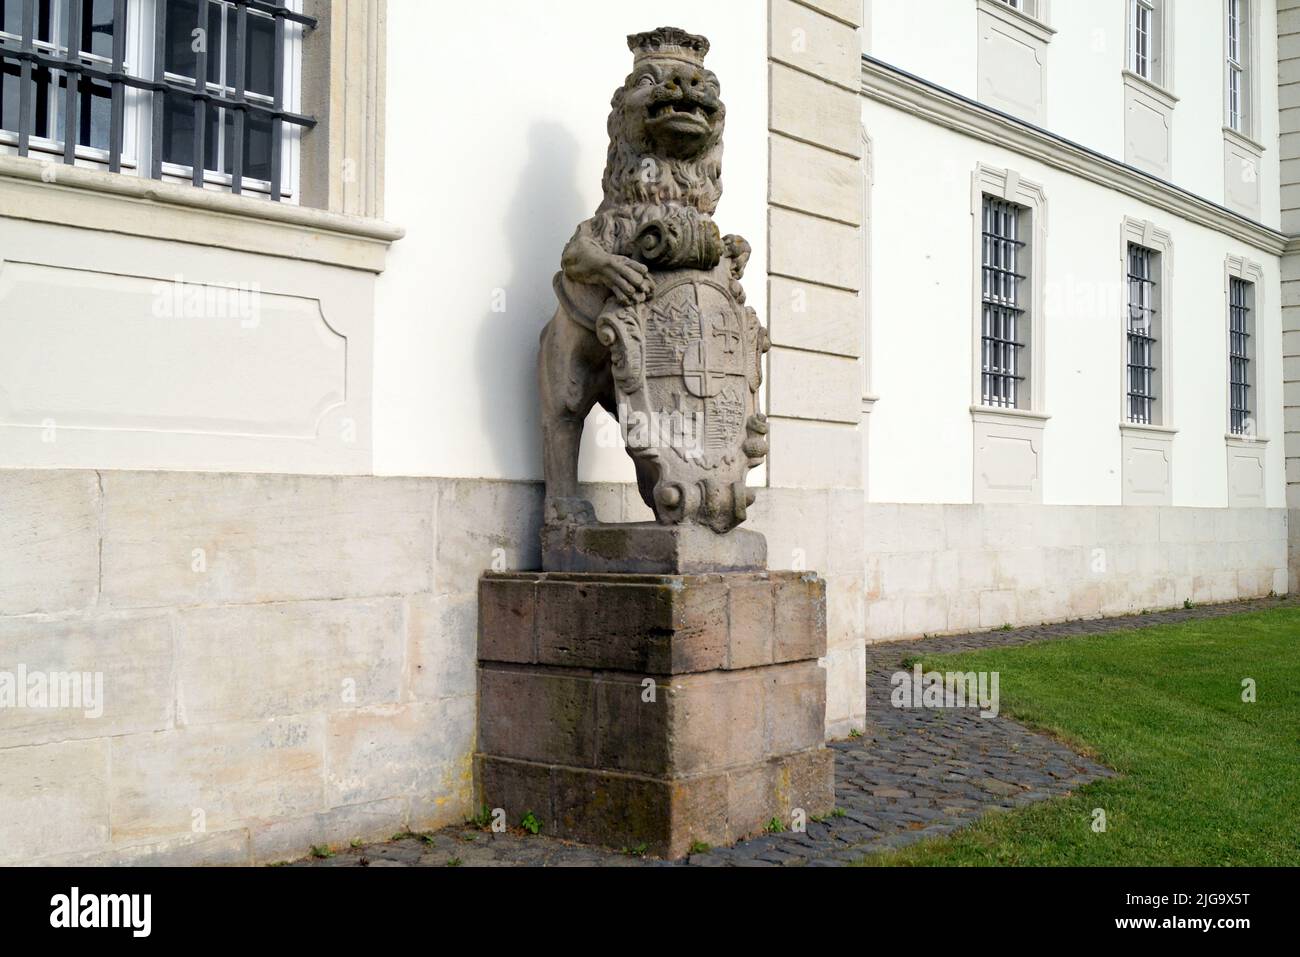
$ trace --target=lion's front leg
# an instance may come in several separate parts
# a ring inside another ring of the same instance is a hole
[[[566,276],[575,282],[608,288],[620,304],[629,305],[646,301],[653,295],[654,284],[645,265],[633,259],[610,252],[597,243],[580,228],[563,253],[562,267]]]

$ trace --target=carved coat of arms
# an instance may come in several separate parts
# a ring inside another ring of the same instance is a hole
[[[757,412],[756,391],[760,383],[763,333],[754,313],[732,294],[729,262],[723,260],[713,270],[687,269],[651,273],[656,292],[649,301],[606,311],[597,322],[598,339],[610,349],[620,428],[628,451],[638,463],[638,473],[655,479],[651,492],[661,518],[670,521],[694,520],[723,530],[741,522],[750,501],[744,478],[763,450],[748,443],[750,425]]]

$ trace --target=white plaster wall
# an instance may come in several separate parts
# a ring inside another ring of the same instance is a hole
[[[1126,0],[1051,0],[1047,22],[1057,31],[1047,46],[1045,73],[1047,129],[1121,161],[1124,153],[1123,71],[1126,61]],[[1168,86],[1179,99],[1172,115],[1172,183],[1223,205],[1224,28],[1222,0],[1174,1],[1172,78]],[[977,96],[977,0],[866,0],[870,30],[864,32],[864,49],[873,56],[969,98]],[[1262,222],[1275,227],[1279,221],[1279,162],[1277,153],[1276,8],[1269,0],[1258,0],[1258,58],[1256,82],[1259,128],[1254,138],[1267,146],[1260,169]]]
[[[975,96],[977,76],[976,7],[974,0],[926,0],[919,2],[904,0],[865,0],[869,30],[863,31],[865,53],[966,96]]]
[[[870,498],[877,502],[971,502],[971,356],[974,316],[971,174],[978,162],[1014,170],[1045,189],[1048,209],[1045,304],[1046,424],[1043,488],[1045,504],[1120,505],[1120,438],[1123,298],[1120,229],[1124,216],[1150,220],[1173,235],[1172,423],[1180,430],[1174,441],[1173,505],[1226,506],[1226,308],[1223,289],[1225,256],[1247,256],[1264,266],[1263,303],[1258,315],[1263,409],[1261,433],[1271,439],[1266,452],[1267,504],[1277,508],[1285,502],[1281,430],[1279,260],[1228,237],[998,147],[985,144],[870,100],[864,100],[864,123],[873,142],[872,385],[879,398],[871,415],[868,461]]]
[[[746,0],[713,3],[667,0],[648,10],[596,0],[486,0],[454,9],[420,0],[389,0],[386,216],[409,231],[393,249],[377,297],[375,376],[375,471],[379,474],[540,478],[535,366],[538,334],[555,309],[551,283],[564,244],[600,202],[610,97],[632,67],[625,35],[670,23],[708,36],[714,45],[706,63],[719,75],[728,113],[723,199],[716,217],[724,231],[743,234],[755,248],[746,283],[752,302],[765,318],[767,156],[766,1]],[[630,464],[621,448],[597,449],[590,427],[583,455],[583,476],[595,480],[633,480]],[[505,312],[492,311],[498,290],[505,294]]]

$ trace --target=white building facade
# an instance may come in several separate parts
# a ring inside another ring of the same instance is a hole
[[[540,453],[535,393],[536,337],[554,309],[551,279],[565,241],[599,203],[610,95],[629,70],[624,35],[659,25],[616,3],[491,0],[455,12],[418,0],[306,0],[286,4],[208,0],[204,30],[197,0],[4,0],[0,134],[0,673],[102,673],[103,709],[0,706],[0,862],[276,861],[319,844],[455,822],[473,811],[477,578],[483,571],[539,567]],[[653,16],[709,37],[728,112],[720,226],[753,244],[745,286],[772,334],[764,397],[773,439],[751,523],[768,536],[771,567],[817,570],[829,583],[828,736],[862,726],[867,642],[1288,592],[1288,514],[1300,331],[1295,313],[1300,196],[1300,17],[1291,0],[1017,0],[758,0],[712,5],[665,0]],[[595,412],[584,441],[582,473],[604,520],[646,517],[615,430]]]

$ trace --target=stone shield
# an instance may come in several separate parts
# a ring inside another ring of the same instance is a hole
[[[736,297],[726,258],[714,270],[683,269],[654,273],[655,294],[647,303],[607,309],[597,321],[596,334],[610,350],[620,426],[625,444],[635,463],[642,495],[664,525],[693,521],[723,532],[742,522],[753,495],[745,489],[745,475],[764,458],[766,426],[757,411],[757,389],[761,380],[762,331],[755,314]]]

